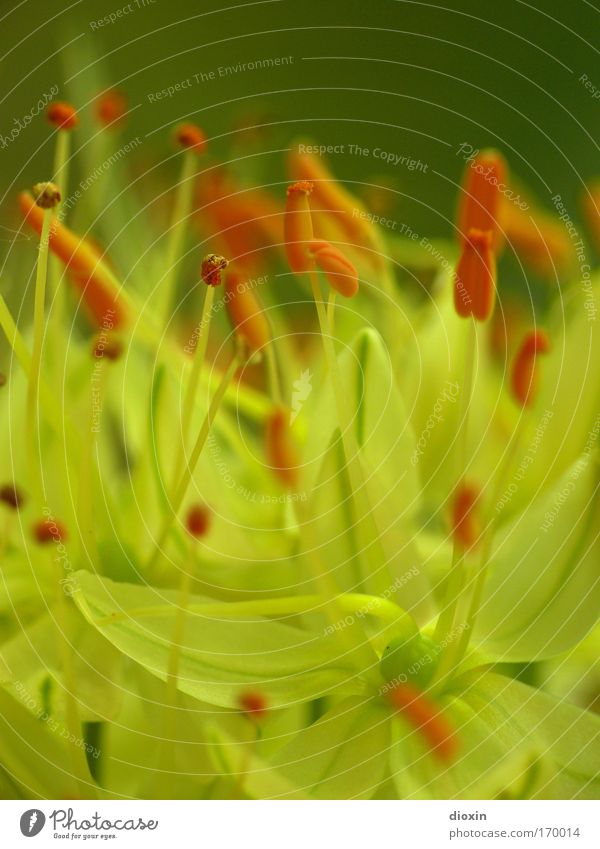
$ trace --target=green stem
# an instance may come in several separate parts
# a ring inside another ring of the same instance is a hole
[[[494,511],[506,483],[507,478],[516,456],[522,440],[524,415],[522,415],[508,450],[505,455],[489,505],[489,511],[484,527],[479,562],[475,577],[471,599],[466,619],[466,626],[454,651],[450,649],[448,653],[448,668],[450,673],[459,665],[466,653],[480,609],[485,585],[489,569],[489,561],[494,537],[497,525],[495,518]]]
[[[282,395],[278,369],[275,354],[274,343],[271,341],[266,347],[266,358],[269,381],[269,387],[271,398],[274,404],[279,406],[282,402]]]
[[[65,310],[65,289],[61,282],[61,270],[60,263],[57,257],[49,256],[49,275],[51,302],[51,307],[49,319],[49,332],[52,342],[52,349],[55,379],[55,383],[59,396],[62,397],[62,385],[63,369],[66,355]],[[58,186],[61,196],[61,203],[54,209],[54,214],[58,216],[65,200],[68,183],[68,171],[70,151],[70,131],[58,130],[54,155],[53,170],[53,182]],[[64,223],[66,215],[62,214],[59,219]]]
[[[170,511],[166,516],[159,534],[153,554],[148,565],[149,570],[154,567],[161,553],[172,526],[179,512],[191,481],[197,464],[222,400],[240,362],[240,355],[236,353],[232,359],[211,402],[210,406],[200,430],[190,456],[174,494]]]
[[[199,326],[197,344],[193,355],[191,370],[186,389],[183,406],[181,429],[181,440],[175,465],[175,474],[173,484],[173,489],[179,480],[184,468],[188,438],[201,375],[207,348],[214,297],[215,287],[207,284]]]
[[[32,474],[32,483],[37,497],[41,502],[43,490],[43,478],[41,469],[35,458],[39,458],[38,430],[38,399],[40,379],[41,357],[45,318],[45,299],[48,261],[48,249],[49,237],[52,215],[50,210],[46,209],[44,213],[37,261],[34,304],[33,343],[31,358],[31,365],[27,390],[26,409],[26,425],[28,433],[29,452]]]
[[[383,553],[379,552],[379,557],[373,547],[376,539],[366,539],[365,523],[371,515],[364,486],[362,471],[359,464],[358,449],[352,428],[351,420],[346,407],[346,397],[341,389],[335,352],[319,283],[315,270],[310,274],[313,296],[315,301],[328,371],[331,377],[338,421],[350,486],[349,505],[352,516],[352,524],[357,533],[359,553],[363,553],[367,563],[367,576],[374,581],[384,561]],[[360,575],[359,583],[364,583],[365,575]],[[357,506],[360,498],[361,507]]]
[[[455,454],[455,486],[453,492],[454,498],[465,478],[468,438],[468,424],[473,383],[473,376],[476,345],[476,328],[474,318],[469,318],[468,340],[465,352],[464,375],[460,406],[457,442]],[[434,639],[441,642],[452,630],[457,610],[466,579],[465,554],[462,550],[456,533],[454,534],[452,563],[444,603],[434,633]]]
[[[159,321],[159,326],[163,327],[166,323],[173,293],[173,288],[177,278],[177,263],[180,257],[186,226],[192,207],[194,183],[193,179],[196,169],[196,160],[194,152],[187,149],[182,155],[182,164],[179,182],[176,189],[175,198],[168,240],[166,258],[166,272],[160,285],[157,314]]]

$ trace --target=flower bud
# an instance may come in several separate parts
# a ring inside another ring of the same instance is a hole
[[[57,185],[51,182],[41,182],[33,185],[33,195],[36,205],[41,209],[45,210],[54,208],[60,203],[61,197],[60,191]]]
[[[208,254],[203,259],[201,267],[201,276],[206,285],[215,287],[221,284],[222,280],[222,271],[226,269],[229,261],[222,256],[217,254]]]

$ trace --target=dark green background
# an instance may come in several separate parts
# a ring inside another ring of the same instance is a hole
[[[230,134],[241,120],[259,114],[276,125],[257,142],[266,151],[281,151],[296,135],[308,135],[327,143],[355,143],[417,157],[428,164],[427,175],[387,165],[370,157],[340,156],[330,163],[341,178],[353,180],[391,179],[402,194],[395,197],[394,217],[430,235],[450,234],[456,183],[463,167],[455,148],[465,140],[477,147],[494,145],[505,151],[514,172],[537,191],[542,202],[549,206],[552,193],[562,193],[574,217],[584,181],[600,172],[599,150],[600,104],[578,80],[585,73],[600,88],[600,11],[588,0],[535,0],[534,4],[513,0],[456,0],[436,4],[403,0],[291,0],[253,4],[156,0],[94,33],[89,22],[126,6],[121,0],[83,1],[71,4],[27,0],[8,14],[14,4],[3,0],[0,39],[2,103],[0,133],[9,133],[14,117],[22,115],[56,81],[67,97],[63,82],[74,75],[79,91],[96,95],[99,80],[124,87],[136,109],[130,119],[130,135],[151,133],[145,150],[158,157],[167,156],[166,127],[183,118],[197,118],[210,137],[213,157],[227,156],[233,140],[254,150],[247,134]],[[11,220],[15,192],[47,174],[52,153],[42,119],[22,132],[18,140],[0,153],[2,221]],[[149,104],[148,94],[196,73],[228,64],[284,55],[295,56],[293,66],[244,73],[196,86],[158,104]],[[274,180],[285,179],[281,153],[265,153],[268,170]],[[60,53],[61,45],[75,37],[79,58]]]

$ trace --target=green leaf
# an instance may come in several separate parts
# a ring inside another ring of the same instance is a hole
[[[259,617],[232,618],[222,614],[217,617],[189,612],[181,653],[178,686],[181,691],[208,703],[233,708],[238,707],[239,694],[249,688],[260,688],[273,708],[319,697],[333,689],[354,692],[361,689],[353,667],[353,658],[345,652],[334,636],[311,632]],[[73,598],[87,619],[117,648],[159,678],[166,679],[175,617],[179,599],[178,592],[118,583],[79,571],[75,577],[79,588]],[[190,604],[210,604],[213,600],[200,596],[191,596]],[[152,615],[139,616],[134,612],[152,607]]]
[[[506,661],[536,660],[559,654],[583,639],[597,621],[600,608],[600,577],[598,573],[600,554],[600,507],[597,459],[595,455],[584,455],[565,473],[552,490],[541,495],[521,514],[498,532],[491,558],[491,568],[475,633],[484,644],[486,652]]]
[[[366,799],[372,796],[383,779],[387,764],[390,741],[390,729],[389,716],[375,700],[353,697],[344,700],[315,723],[299,733],[292,742],[287,745],[274,756],[274,763],[280,772],[302,791],[315,798],[322,799]]]

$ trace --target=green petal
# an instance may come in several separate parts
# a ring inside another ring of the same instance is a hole
[[[243,620],[230,618],[222,614],[215,618],[190,612],[187,619],[185,642],[182,648],[178,686],[181,691],[211,704],[237,708],[240,693],[249,688],[257,688],[263,691],[270,706],[277,707],[315,698],[335,688],[354,692],[361,688],[353,669],[353,657],[345,655],[336,638],[295,628],[259,617],[245,616]],[[79,587],[73,598],[86,617],[114,646],[159,678],[166,679],[175,614],[180,596],[177,592],[127,584],[118,584],[81,571],[75,574]],[[213,600],[193,595],[190,604],[209,604]],[[135,611],[151,607],[154,614],[136,618]],[[111,622],[106,617],[120,617]]]
[[[273,762],[280,772],[311,797],[322,799],[366,799],[372,796],[383,779],[387,764],[390,741],[390,726],[387,714],[375,701],[354,697],[344,700],[315,723],[299,733],[293,741],[276,754]]]
[[[598,469],[595,455],[583,455],[563,476],[552,490],[540,496],[517,518],[501,529],[497,536],[491,558],[492,565],[476,630],[488,654],[495,654],[498,659],[518,661],[540,659],[561,653],[585,637],[597,621],[600,608],[600,581],[598,575],[600,552],[600,509],[598,495]]]

